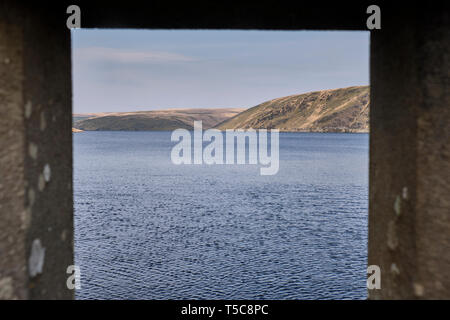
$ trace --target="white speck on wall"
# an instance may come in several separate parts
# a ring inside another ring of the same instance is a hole
[[[408,195],[408,189],[407,187],[403,187],[402,192],[402,196],[404,200],[408,200],[409,196]]]
[[[13,279],[10,277],[6,277],[1,279],[0,280],[0,300],[4,300],[13,298],[14,289],[13,288]]]
[[[61,237],[62,241],[65,241],[67,237],[67,231],[68,230],[64,229],[61,234]]]
[[[417,283],[415,283],[413,284],[414,290],[414,292],[416,296],[420,297],[424,295],[424,288],[421,284]]]
[[[35,160],[36,160],[38,151],[38,146],[35,144],[31,142],[29,143],[29,147],[28,149],[30,157],[34,159]]]
[[[45,164],[43,172],[44,176],[45,182],[49,182],[51,177],[51,170],[49,164]]]
[[[42,273],[44,264],[45,256],[45,249],[42,245],[40,239],[35,239],[32,244],[31,252],[28,263],[29,274],[32,278],[41,273]]]
[[[397,196],[394,203],[394,210],[397,216],[400,216],[401,212],[401,200],[399,196]]]
[[[28,120],[29,119],[32,113],[32,105],[31,101],[28,101],[25,106],[25,116]]]
[[[45,179],[43,175],[44,174],[40,174],[38,180],[38,189],[39,191],[43,191],[45,187]]]
[[[393,275],[398,275],[400,274],[400,270],[399,269],[395,263],[392,263],[390,269],[391,273],[395,274]]]

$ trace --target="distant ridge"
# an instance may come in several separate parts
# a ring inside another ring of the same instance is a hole
[[[172,109],[148,111],[130,112],[102,113],[78,114],[73,114],[74,122],[73,127],[85,131],[157,131],[174,130],[179,128],[192,129],[194,121],[201,120],[204,129],[211,128],[220,123],[238,114],[246,109],[234,108],[223,108],[209,109],[198,108],[194,109]]]
[[[354,86],[352,87],[318,91],[284,97],[271,100],[258,105],[247,110],[217,125],[216,128],[221,130],[230,129],[279,129],[283,131],[326,132],[369,132],[369,86]]]
[[[278,129],[282,131],[321,132],[369,132],[369,106],[370,90],[369,86],[354,86],[352,87],[317,91],[273,99],[246,110],[238,108],[208,108],[176,109],[130,112],[121,112],[78,114],[73,114],[73,128],[85,131],[170,131],[180,128],[193,130],[193,122],[199,120],[203,121],[203,129],[216,128],[221,130],[230,129]]]

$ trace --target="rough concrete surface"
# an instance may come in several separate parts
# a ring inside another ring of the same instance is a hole
[[[58,28],[56,19],[47,17],[38,10],[29,10],[26,6],[20,7],[10,0],[0,3],[0,105],[1,109],[0,126],[0,209],[0,299],[70,299],[74,293],[66,288],[66,268],[73,263],[72,143],[71,122],[71,87],[70,32],[65,28]]]
[[[384,30],[372,32],[371,45],[370,182],[369,203],[369,263],[381,266],[382,277],[381,290],[370,290],[370,299],[391,299],[450,298],[450,188],[450,132],[449,65],[450,41],[448,10],[428,4],[419,11],[406,11],[407,19],[400,20],[398,16],[383,20]]]
[[[449,31],[448,6],[445,1],[434,1],[415,5],[410,2],[399,3],[396,8],[384,1],[379,3],[382,11],[382,29],[371,32],[370,178],[369,203],[369,264],[380,265],[382,276],[380,290],[370,290],[370,299],[431,298],[450,298],[450,170]],[[71,299],[74,293],[66,288],[66,268],[73,263],[73,241],[71,71],[70,33],[66,26],[68,0],[46,5],[39,2],[24,3],[10,0],[0,0],[0,299]],[[336,2],[332,5],[301,2],[290,7],[261,2],[257,5],[208,2],[199,7],[189,1],[179,7],[165,1],[115,3],[78,1],[82,11],[81,27],[187,28],[276,29],[292,30],[311,29],[365,30],[366,9],[370,2]]]

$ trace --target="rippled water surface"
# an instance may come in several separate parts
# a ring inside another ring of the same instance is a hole
[[[81,288],[76,295],[79,299],[364,299],[366,295],[367,224],[368,198],[368,134],[280,133],[280,170],[275,176],[260,176],[259,165],[173,165],[170,159],[171,147],[170,132],[84,132],[74,134],[75,246],[76,263],[81,267]]]

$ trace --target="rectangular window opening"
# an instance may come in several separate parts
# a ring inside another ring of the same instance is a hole
[[[369,32],[197,30],[120,30],[79,29],[72,32],[75,264],[80,267],[82,286],[75,292],[78,299],[366,299],[368,215],[369,96]],[[226,129],[233,130],[236,137],[227,136]]]

